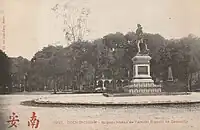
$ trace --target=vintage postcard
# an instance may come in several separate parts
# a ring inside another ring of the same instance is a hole
[[[199,16],[200,12],[200,0],[0,0],[0,130],[83,130],[186,130],[200,130],[200,125],[200,20]]]

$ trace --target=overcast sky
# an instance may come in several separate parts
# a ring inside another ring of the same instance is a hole
[[[167,38],[178,38],[186,36],[191,33],[200,36],[200,7],[199,9],[200,1],[198,0],[71,0],[74,6],[81,7],[86,7],[90,8],[91,13],[88,19],[88,26],[91,32],[89,34],[86,38],[92,40],[103,36],[109,33],[116,32],[120,32],[125,33],[129,31],[136,31],[136,26],[139,22],[143,27],[144,32],[153,33],[158,33]],[[0,0],[1,2],[4,1],[3,7],[5,12],[6,22],[6,53],[10,56],[22,56],[29,59],[39,50],[45,46],[59,41],[63,44],[65,42],[63,33],[62,32],[62,27],[58,23],[58,21],[55,17],[51,9],[56,3],[64,3],[70,0]]]

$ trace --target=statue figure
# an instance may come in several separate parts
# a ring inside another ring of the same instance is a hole
[[[142,42],[143,38],[143,34],[142,27],[140,24],[137,24],[136,37],[137,35],[137,41]]]
[[[137,41],[138,53],[141,54],[148,54],[148,50],[150,49],[147,48],[146,41],[144,41],[142,27],[140,24],[137,24],[137,28],[138,27],[136,31]]]

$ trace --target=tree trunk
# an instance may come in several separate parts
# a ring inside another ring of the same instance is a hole
[[[188,91],[191,91],[191,86],[192,80],[191,82],[192,78],[192,74],[188,74],[188,84],[187,82],[188,86],[187,84],[188,88]]]
[[[54,90],[54,94],[56,94],[56,86],[55,79],[53,79]]]
[[[95,66],[94,79],[94,88],[98,87],[97,86],[97,77],[96,79],[97,75],[97,68]]]

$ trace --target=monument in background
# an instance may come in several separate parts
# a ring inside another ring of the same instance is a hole
[[[139,23],[137,26],[138,27],[136,31],[137,41],[138,52],[136,56],[132,58],[133,64],[133,77],[130,85],[124,86],[124,91],[133,94],[137,94],[144,93],[148,94],[155,93],[160,93],[161,91],[162,86],[154,84],[154,82],[150,74],[150,62],[151,58],[149,55],[149,50],[147,47],[146,41],[144,41],[143,30],[142,32],[142,27]]]
[[[173,80],[172,67],[170,65],[168,68],[168,81],[173,81],[174,79]]]

